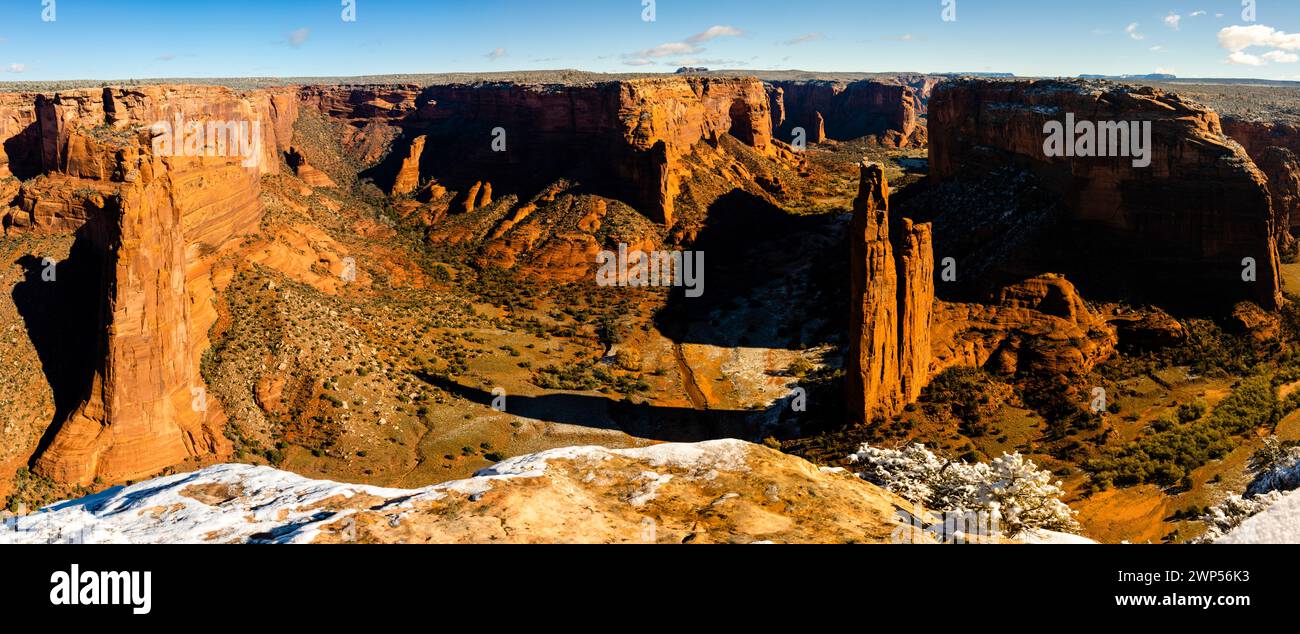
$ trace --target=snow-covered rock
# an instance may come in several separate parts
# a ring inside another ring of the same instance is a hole
[[[598,543],[683,542],[890,542],[903,500],[842,470],[822,469],[799,458],[740,441],[722,440],[695,444],[668,444],[617,450],[598,447],[563,448],[510,459],[464,480],[407,490],[312,480],[268,467],[228,464],[156,479],[59,504],[0,525],[0,542],[234,543],[383,542],[594,542]]]
[[[1284,495],[1261,512],[1247,519],[1226,535],[1214,542],[1222,544],[1300,544],[1300,491],[1294,491]]]

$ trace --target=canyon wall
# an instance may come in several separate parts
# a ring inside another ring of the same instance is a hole
[[[40,171],[40,139],[37,125],[36,104],[36,95],[28,93],[0,93],[0,189],[6,180],[31,177]],[[7,204],[7,198],[0,201]]]
[[[771,106],[764,84],[754,79],[675,77],[570,85],[498,83],[434,85],[420,90],[413,86],[373,87],[304,87],[300,93],[303,106],[348,123],[351,131],[344,144],[365,162],[377,160],[383,152],[367,151],[381,135],[376,124],[401,130],[406,139],[393,142],[391,193],[402,195],[414,191],[421,180],[431,179],[430,163],[444,156],[449,145],[456,146],[458,163],[480,165],[480,174],[504,167],[509,172],[549,172],[577,162],[593,163],[603,175],[618,183],[631,203],[656,222],[673,225],[675,199],[686,174],[680,160],[699,143],[730,134],[762,154],[780,154],[771,141]],[[492,151],[499,128],[509,152]]]
[[[867,423],[879,416],[892,416],[917,399],[930,376],[931,356],[931,332],[934,302],[934,268],[930,224],[914,224],[906,219],[891,220],[889,212],[889,188],[881,165],[864,163],[860,168],[859,194],[854,202],[850,236],[851,302],[850,345],[846,366],[846,395],[850,422]]]
[[[481,130],[479,151],[488,150],[498,128],[505,133],[512,162],[533,165],[549,165],[590,161],[621,187],[631,203],[652,220],[670,226],[674,221],[674,207],[683,180],[690,175],[681,160],[701,142],[714,142],[727,133],[761,153],[775,155],[780,152],[772,143],[770,102],[765,88],[759,80],[697,77],[674,77],[567,86],[503,84],[429,86],[421,95],[416,124],[433,129],[455,127]]]
[[[217,400],[208,398],[198,370],[200,355],[208,348],[207,331],[216,318],[210,267],[225,245],[256,230],[261,218],[260,175],[280,170],[280,153],[289,147],[298,104],[293,90],[274,90],[243,94],[217,87],[161,86],[144,88],[71,91],[35,98],[41,174],[22,183],[16,205],[3,215],[6,232],[76,232],[84,269],[98,273],[99,313],[92,318],[98,339],[91,384],[70,413],[55,423],[34,464],[38,472],[62,482],[85,485],[99,478],[115,482],[152,475],[189,457],[223,453],[228,447],[220,429],[225,419]],[[177,117],[197,125],[231,121],[258,122],[259,137],[245,156],[211,138],[165,155],[154,153],[154,122],[175,122]]]
[[[938,85],[930,102],[929,122],[931,179],[938,185],[967,175],[986,174],[999,168],[1026,171],[1059,200],[1070,223],[1105,235],[1103,241],[1118,252],[1111,267],[1138,275],[1150,285],[1222,308],[1247,299],[1271,310],[1281,303],[1274,216],[1266,178],[1238,145],[1225,137],[1216,113],[1161,90],[1091,82],[956,80]],[[1045,122],[1062,121],[1071,113],[1080,121],[1150,122],[1152,131],[1151,166],[1135,168],[1132,157],[1074,158],[1045,156]],[[1254,261],[1255,281],[1244,279],[1245,263]]]
[[[1297,195],[1297,183],[1300,179],[1300,172],[1297,168],[1295,157],[1300,153],[1300,126],[1284,122],[1266,122],[1225,116],[1222,121],[1223,132],[1242,145],[1249,155],[1267,176],[1274,202],[1279,246],[1287,246],[1293,241],[1292,232],[1300,229],[1300,199]]]
[[[873,135],[880,143],[893,147],[917,147],[925,145],[925,127],[919,123],[917,109],[923,104],[913,87],[893,82],[867,80],[844,82],[818,80],[776,81],[770,83],[779,95],[783,103],[784,121],[776,124],[776,138],[788,141],[792,138],[794,128],[801,127],[810,132],[819,128],[823,120],[825,136],[835,140],[850,140]]]

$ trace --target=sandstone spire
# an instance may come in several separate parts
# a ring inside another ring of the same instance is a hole
[[[889,188],[881,165],[864,163],[860,169],[860,189],[854,204],[850,238],[851,246],[852,314],[846,385],[849,418],[853,422],[868,422],[876,416],[892,415],[917,398],[929,375],[930,355],[930,334],[934,297],[932,240],[929,224],[916,225],[904,218],[891,229],[889,214]]]

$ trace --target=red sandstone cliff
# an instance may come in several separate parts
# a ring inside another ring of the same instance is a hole
[[[258,176],[279,170],[279,152],[288,149],[297,105],[293,91],[281,90],[242,94],[216,87],[159,86],[142,88],[71,91],[35,99],[42,177],[24,182],[17,206],[3,220],[8,231],[76,231],[100,270],[99,342],[91,387],[65,421],[55,421],[56,433],[35,461],[38,472],[63,482],[86,485],[97,478],[116,481],[146,477],[192,456],[223,453],[228,445],[220,430],[224,419],[219,402],[207,397],[198,366],[215,313],[209,269],[215,253],[238,236],[255,231],[262,214]],[[152,125],[161,121],[174,122],[177,115],[190,122],[258,121],[260,137],[248,156],[194,156],[197,145],[186,156],[156,155]]]
[[[1071,222],[1101,232],[1125,254],[1113,264],[1160,285],[1223,307],[1245,298],[1272,309],[1281,302],[1274,220],[1266,179],[1237,144],[1225,137],[1215,112],[1155,89],[1082,82],[961,80],[942,83],[931,98],[929,120],[931,177],[937,183],[1002,167],[1025,169],[1060,199]],[[1044,123],[1063,120],[1071,112],[1078,120],[1152,123],[1151,166],[1135,168],[1130,157],[1106,158],[1046,157]],[[1254,259],[1257,282],[1243,281],[1243,260]]]
[[[1268,178],[1275,208],[1275,219],[1279,246],[1288,246],[1292,241],[1291,232],[1300,228],[1300,202],[1297,198],[1297,183],[1300,179],[1300,172],[1295,164],[1295,156],[1300,155],[1300,126],[1283,122],[1269,122],[1250,120],[1233,117],[1223,117],[1222,124],[1224,133],[1242,145],[1246,151]]]
[[[801,127],[810,132],[819,128],[819,118],[824,119],[824,135],[837,140],[849,140],[872,135],[883,144],[893,147],[916,147],[925,145],[925,128],[919,124],[917,109],[920,100],[912,87],[893,82],[866,80],[849,82],[819,81],[776,81],[771,83],[778,91],[783,102],[784,124],[777,123],[777,138],[789,141],[793,127]]]

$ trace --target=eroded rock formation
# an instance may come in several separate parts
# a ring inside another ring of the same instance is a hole
[[[934,320],[932,372],[937,374],[950,367],[981,367],[997,374],[1010,375],[1029,373],[1053,376],[1081,376],[1114,353],[1118,340],[1116,329],[1101,316],[1091,311],[1071,283],[1059,275],[1045,274],[1005,286],[985,303],[938,303]]]
[[[1282,147],[1269,146],[1253,157],[1258,167],[1267,177],[1274,210],[1274,229],[1276,242],[1281,250],[1291,249],[1295,240],[1292,231],[1300,222],[1300,159],[1290,150]]]
[[[899,83],[874,80],[847,82],[817,81],[771,81],[783,103],[784,123],[776,123],[777,138],[789,142],[794,127],[804,127],[811,139],[815,130],[823,129],[823,137],[838,140],[850,140],[868,136],[875,137],[880,143],[893,147],[916,147],[925,145],[925,128],[918,122],[917,106],[920,102],[913,88]],[[824,128],[818,127],[824,120]]]
[[[918,398],[930,375],[931,347],[930,335],[934,304],[933,249],[929,224],[917,225],[906,219],[891,220],[889,213],[889,188],[881,165],[864,163],[860,168],[859,193],[854,203],[850,237],[851,297],[850,347],[846,367],[846,389],[849,417],[852,422],[870,422],[879,416],[893,415]]]
[[[220,432],[224,417],[218,402],[208,398],[198,371],[200,356],[208,346],[206,331],[216,319],[210,270],[212,258],[229,242],[256,229],[262,214],[259,175],[279,171],[280,153],[288,150],[297,105],[292,91],[277,90],[243,94],[216,87],[155,87],[74,91],[37,97],[35,104],[42,176],[23,182],[17,205],[3,220],[8,231],[76,232],[91,271],[98,271],[99,313],[94,319],[98,340],[91,385],[64,419],[54,421],[52,438],[34,462],[38,472],[62,482],[86,485],[98,478],[117,482],[152,475],[191,456],[221,455],[229,445]],[[245,122],[260,135],[245,154],[211,137],[155,154],[153,123],[181,121],[195,124]]]
[[[290,147],[285,154],[286,161],[296,174],[303,182],[312,187],[324,187],[328,188],[337,187],[336,183],[324,172],[310,164],[299,148]]]
[[[630,202],[655,222],[673,225],[675,202],[690,168],[681,161],[701,142],[714,142],[727,133],[761,153],[774,154],[778,152],[771,142],[771,109],[764,86],[756,80],[695,77],[674,77],[573,86],[535,86],[507,84],[432,86],[420,96],[429,105],[421,110],[422,124],[433,128],[453,122],[461,131],[471,127],[480,131],[479,143],[469,145],[487,161],[494,159],[491,142],[504,134],[510,164],[554,165],[593,160],[599,171],[606,172],[628,196]]]
[[[1293,244],[1292,232],[1300,228],[1300,212],[1298,196],[1300,189],[1300,166],[1295,158],[1300,151],[1300,127],[1284,122],[1268,122],[1230,117],[1223,117],[1222,124],[1225,134],[1242,145],[1248,154],[1267,177],[1274,203],[1276,231],[1279,247],[1289,247]]]
[[[1281,303],[1274,221],[1267,180],[1238,144],[1226,139],[1215,112],[1157,89],[1084,82],[961,80],[942,83],[931,98],[929,120],[931,178],[938,184],[1003,168],[1022,169],[1061,201],[1067,220],[1113,252],[1107,259],[1112,270],[1143,282],[1153,292],[1165,292],[1220,309],[1248,299],[1270,309]],[[1131,157],[1081,158],[1045,156],[1045,123],[1064,120],[1069,113],[1084,122],[1150,122],[1152,131],[1151,165],[1136,168]]]

